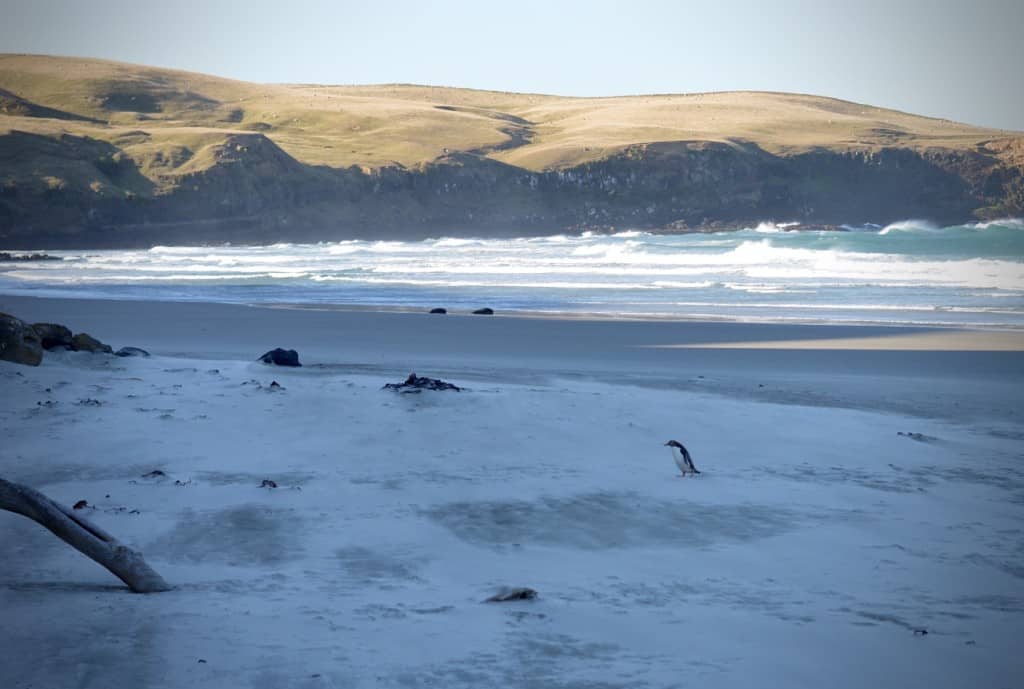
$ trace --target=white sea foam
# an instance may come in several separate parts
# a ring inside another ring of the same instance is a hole
[[[1019,230],[1024,230],[1024,219],[1011,218],[968,224],[964,226],[971,229],[984,230],[992,228],[1007,228]]]
[[[755,232],[765,234],[775,234],[783,232],[787,230],[787,228],[797,226],[801,223],[795,222],[786,222],[782,223],[768,222],[762,222],[752,229]]]
[[[912,314],[943,309],[943,314],[964,314],[962,322],[977,322],[980,313],[998,313],[1004,325],[1024,326],[1024,232],[1024,220],[1004,220],[947,228],[912,220],[885,226],[858,226],[854,232],[785,232],[791,223],[761,223],[747,230],[729,233],[660,235],[637,231],[513,239],[439,238],[416,242],[351,240],[313,244],[284,243],[262,247],[157,247],[142,251],[53,252],[63,261],[0,264],[0,291],[79,289],[86,285],[93,296],[252,301],[329,302],[379,304],[460,303],[484,297],[495,306],[564,310],[596,308],[607,312],[691,315],[717,309],[720,316],[743,311],[744,317],[762,314],[783,319],[810,310],[825,319],[842,318],[849,311],[892,314],[881,320],[908,322]]]
[[[880,231],[881,236],[894,232],[937,232],[940,228],[936,225],[924,220],[907,220],[889,224]]]

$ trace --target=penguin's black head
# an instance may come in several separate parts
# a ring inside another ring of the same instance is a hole
[[[674,440],[670,440],[664,444],[665,446],[676,447],[682,447],[680,443],[678,441]]]

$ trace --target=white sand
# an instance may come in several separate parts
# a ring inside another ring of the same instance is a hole
[[[802,686],[1011,687],[1024,675],[1018,640],[1024,624],[1024,467],[1021,450],[1024,353],[1013,351],[648,348],[657,345],[907,337],[909,330],[690,323],[600,322],[265,309],[227,306],[38,300],[0,296],[0,309],[27,319],[61,321],[113,344],[145,346],[155,357],[129,360],[79,353],[49,353],[39,369],[0,363],[0,476],[32,484],[64,502],[88,499],[94,521],[135,546],[177,589],[166,594],[132,596],[107,572],[20,516],[0,513],[0,687],[700,687]],[[379,389],[413,370],[467,386],[465,392],[400,395]],[[688,445],[702,476],[679,479],[664,442],[673,437]],[[295,347],[307,366],[289,371],[251,361],[273,346]],[[536,602],[481,604],[504,584],[538,589]],[[157,467],[169,475],[161,481],[139,478]],[[264,477],[279,482],[275,490],[258,488]]]

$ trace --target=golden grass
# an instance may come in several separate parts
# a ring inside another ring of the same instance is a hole
[[[992,140],[1019,142],[1022,134],[981,128],[826,98],[791,94],[744,92],[602,98],[577,98],[410,85],[349,86],[257,84],[199,74],[98,60],[0,54],[0,87],[36,104],[104,121],[108,124],[0,115],[0,133],[14,129],[52,136],[64,132],[113,142],[138,161],[144,174],[152,178],[178,174],[205,163],[198,152],[233,133],[260,131],[302,163],[335,167],[402,165],[411,167],[433,161],[450,152],[483,150],[498,161],[533,170],[561,168],[607,157],[633,144],[679,141],[749,141],[773,153],[792,154],[813,149],[860,150],[892,145],[916,149],[935,146],[970,150]],[[529,143],[505,150],[490,150],[508,139],[509,127],[530,135]],[[181,168],[166,164],[187,157]]]

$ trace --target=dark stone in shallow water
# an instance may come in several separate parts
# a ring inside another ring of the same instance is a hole
[[[121,348],[115,352],[115,355],[119,357],[149,357],[150,355],[147,351],[136,347],[127,346]]]
[[[484,307],[473,311],[472,313],[475,315],[494,315],[494,310],[488,307]]]
[[[296,350],[287,350],[281,348],[277,348],[267,352],[258,359],[264,363],[281,366],[296,367],[300,367],[299,357]]]
[[[389,383],[384,385],[383,389],[393,390],[405,393],[417,393],[424,389],[429,390],[450,390],[459,391],[462,389],[453,384],[438,379],[434,379],[426,377],[419,377],[415,373],[411,373],[407,379],[402,383]]]
[[[445,314],[447,313],[447,309],[438,307],[439,308],[434,308],[430,310],[429,314]]]
[[[5,262],[22,262],[45,261],[56,261],[63,260],[59,257],[49,255],[44,253],[14,254],[7,252],[0,252],[0,261]]]

